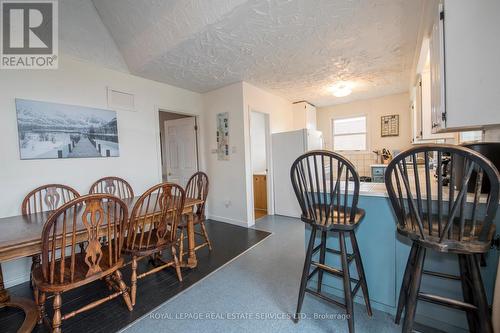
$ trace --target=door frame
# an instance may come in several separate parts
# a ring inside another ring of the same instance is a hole
[[[270,120],[270,114],[265,112],[260,111],[248,105],[247,113],[248,112],[247,118],[248,124],[248,141],[249,145],[248,149],[249,159],[247,167],[247,177],[250,181],[248,182],[247,199],[248,211],[250,214],[249,225],[255,224],[254,199],[253,177],[251,147],[251,117],[253,112],[258,113],[263,115],[265,120],[265,135],[266,157],[266,164],[267,172],[266,177],[267,211],[268,215],[274,215],[274,194],[273,179],[271,141]]]
[[[202,170],[204,162],[201,158],[203,155],[203,146],[200,139],[203,137],[200,115],[189,111],[168,107],[163,106],[155,105],[155,114],[154,118],[155,124],[156,153],[157,157],[157,175],[158,183],[163,183],[163,175],[161,153],[161,140],[162,140],[160,132],[160,121],[159,112],[163,112],[172,113],[196,118],[195,119],[195,123],[197,127],[196,133],[197,171]]]

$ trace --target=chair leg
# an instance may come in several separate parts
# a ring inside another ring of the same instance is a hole
[[[481,277],[480,270],[477,258],[475,255],[467,255],[466,257],[469,262],[470,272],[472,282],[473,294],[476,302],[478,318],[478,331],[484,333],[492,333],[493,331],[491,317],[489,314],[489,310],[488,303]]]
[[[472,281],[470,274],[470,269],[469,271],[466,255],[458,254],[461,282],[464,300],[467,303],[471,304],[475,304],[473,295],[472,290],[469,284],[469,281]],[[476,332],[476,312],[466,311],[466,314],[470,333],[471,332]]]
[[[132,271],[131,276],[131,300],[132,306],[135,306],[136,301],[137,281],[137,257],[133,255],[132,259],[131,268]]]
[[[350,231],[350,237],[352,246],[355,257],[355,262],[358,274],[358,277],[361,282],[361,287],[367,310],[368,315],[372,317],[372,312],[369,295],[367,283],[363,265],[359,248],[356,237],[354,231]]]
[[[179,239],[179,255],[180,261],[183,261],[184,251],[184,228],[181,228],[181,231]]]
[[[312,256],[312,252],[314,245],[316,234],[316,227],[312,227],[311,232],[310,238],[305,258],[301,280],[299,291],[297,306],[296,313],[294,318],[294,322],[297,323],[298,321],[305,294],[305,290],[307,285],[309,272]]]
[[[327,237],[327,231],[323,231],[322,230],[321,235],[320,254],[319,261],[321,264],[325,264],[326,247]],[[322,281],[323,277],[323,270],[319,269],[318,274],[317,289],[318,293],[321,292]]]
[[[201,221],[200,224],[202,232],[204,236],[206,242],[207,242],[209,249],[209,251],[212,251],[212,247],[211,242],[208,235],[204,221]]]
[[[408,289],[411,282],[412,276],[412,271],[417,251],[417,247],[416,243],[412,242],[412,246],[408,258],[400,290],[395,321],[396,324],[400,324],[401,317],[408,293]]]
[[[418,294],[419,294],[420,287],[424,264],[426,251],[424,247],[417,245],[417,252],[414,266],[411,273],[412,274],[409,293],[406,301],[405,308],[405,314],[403,326],[402,331],[404,333],[411,333],[413,330],[414,319],[416,311]]]
[[[37,302],[38,312],[38,324],[42,324],[45,316],[45,309],[46,293],[44,292],[40,292],[37,294],[39,294]]]
[[[62,318],[61,313],[61,308],[62,300],[61,293],[57,291],[54,295],[53,306],[54,311],[52,323],[52,332],[55,333],[61,333]]]
[[[350,277],[349,268],[349,264],[347,256],[347,251],[345,239],[345,235],[343,231],[339,231],[339,240],[341,255],[341,260],[343,275],[343,283],[345,299],[347,316],[348,316],[348,325],[350,333],[354,333],[353,303],[351,284]]]
[[[130,312],[131,310],[132,312],[133,308],[132,303],[128,292],[127,287],[122,278],[122,274],[118,269],[114,274],[114,278],[119,289],[122,293],[122,296]]]
[[[35,267],[41,263],[41,257],[38,253],[38,255],[33,255],[32,258],[32,262],[30,272],[30,288],[34,288],[33,284],[32,273]]]
[[[172,256],[174,260],[174,264],[177,275],[179,281],[182,282],[182,275],[180,267],[180,263],[177,256],[176,251],[175,245],[171,247],[172,255]]]

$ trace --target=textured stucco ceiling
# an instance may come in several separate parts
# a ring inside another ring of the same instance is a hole
[[[423,0],[162,0],[93,0],[104,23],[108,28],[133,74],[200,92],[206,92],[239,81],[246,81],[285,97],[291,101],[306,100],[321,106],[380,96],[407,90],[417,37],[417,29]],[[327,87],[340,80],[353,82],[353,94],[347,97],[334,98]]]

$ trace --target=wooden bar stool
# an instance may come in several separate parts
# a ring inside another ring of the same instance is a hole
[[[426,145],[410,149],[395,157],[388,167],[385,176],[385,180],[390,200],[397,219],[397,230],[399,234],[410,239],[412,244],[403,279],[397,307],[396,323],[400,323],[403,308],[405,312],[402,332],[412,332],[417,301],[424,301],[466,311],[469,328],[473,332],[492,333],[492,324],[487,301],[480,273],[477,255],[489,252],[496,225],[492,222],[498,208],[499,190],[499,173],[493,164],[483,156],[473,150],[459,146],[443,145]],[[419,291],[423,273],[444,280],[455,280],[461,282],[464,301],[449,298]],[[460,276],[424,270],[425,255],[427,250],[457,255],[460,272]],[[431,158],[436,161],[439,169],[445,156],[449,159],[449,185],[443,186],[444,180],[440,171],[435,178],[430,170]],[[487,179],[491,187],[488,194],[481,194],[483,183]],[[418,158],[424,161],[423,165],[416,164]],[[468,187],[472,193],[468,195]]]
[[[346,309],[348,321],[349,332],[354,332],[353,299],[361,287],[368,314],[372,315],[367,284],[360,253],[354,230],[364,218],[365,211],[357,207],[359,195],[360,182],[359,177],[352,163],[338,154],[328,151],[311,151],[299,157],[292,165],[290,174],[293,187],[302,211],[301,220],[311,226],[311,234],[307,250],[299,292],[295,321],[297,323],[306,291],[307,292]],[[345,304],[332,299],[321,292],[321,287],[324,273],[342,278],[344,290]],[[327,252],[341,256],[341,269],[328,266],[325,262]],[[327,232],[338,233],[340,250],[327,248]],[[316,274],[318,279],[316,290],[310,289],[306,283]],[[352,278],[350,274],[350,263],[354,260],[359,278]],[[346,233],[350,238],[353,253],[348,253],[346,243]],[[318,246],[314,247],[317,231],[321,232],[321,242]],[[313,261],[313,257],[319,250],[319,261]],[[352,288],[352,281],[356,285]],[[310,271],[311,265],[315,268]]]

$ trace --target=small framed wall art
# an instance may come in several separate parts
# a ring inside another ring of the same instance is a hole
[[[217,113],[217,148],[218,160],[229,160],[229,115],[228,111],[223,113]]]
[[[381,117],[381,137],[395,136],[399,136],[399,115],[387,115]]]

